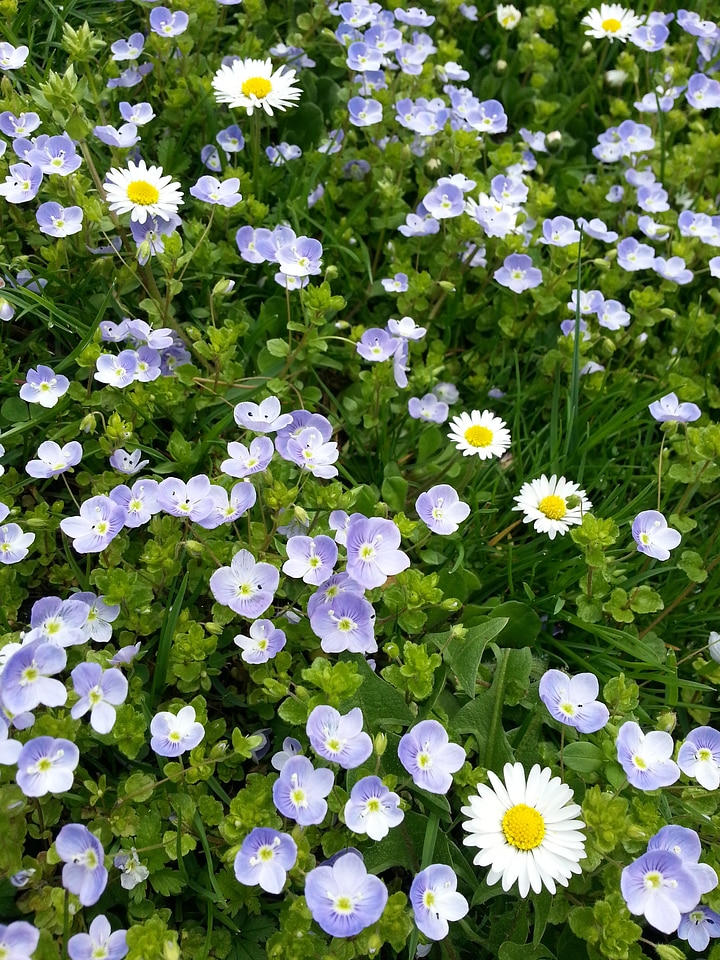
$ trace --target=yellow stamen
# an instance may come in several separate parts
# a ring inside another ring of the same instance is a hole
[[[466,430],[464,434],[464,438],[468,444],[474,447],[483,448],[489,446],[493,440],[493,432],[488,428],[483,426],[473,425]]]
[[[254,96],[261,99],[267,96],[272,91],[272,84],[267,78],[259,77],[251,77],[244,81],[242,85],[242,93],[246,96]]]
[[[622,25],[620,21],[615,18],[609,18],[601,22],[601,28],[606,31],[614,33],[621,29]]]
[[[521,850],[530,850],[539,846],[542,842],[546,831],[544,819],[537,810],[524,804],[517,804],[509,809],[504,815],[500,826],[509,845]]]
[[[538,508],[548,519],[555,520],[561,520],[567,514],[566,503],[564,498],[554,495],[548,495],[541,500],[538,504]]]
[[[127,194],[128,198],[132,203],[144,206],[148,206],[157,203],[160,195],[156,187],[144,180],[138,180],[130,183],[127,189]]]

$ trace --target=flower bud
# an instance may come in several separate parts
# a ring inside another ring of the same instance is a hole
[[[708,643],[708,652],[710,656],[715,662],[720,663],[720,633],[713,631],[709,634]]]
[[[656,722],[656,729],[663,732],[672,733],[677,723],[677,717],[674,711],[665,711],[658,715]]]
[[[97,420],[95,414],[89,412],[81,421],[79,429],[85,433],[91,434],[95,432]]]
[[[374,752],[378,758],[383,756],[387,747],[387,735],[381,732],[374,737]]]
[[[163,960],[178,960],[181,956],[181,951],[176,941],[168,940],[164,943],[162,955]]]
[[[212,292],[212,297],[222,297],[231,293],[235,286],[235,281],[227,278],[222,278],[214,285]]]
[[[508,66],[507,61],[503,59],[499,59],[495,64],[495,72],[498,74],[502,74],[506,71]]]
[[[555,130],[548,133],[546,139],[546,144],[549,150],[556,151],[562,146],[562,132]]]

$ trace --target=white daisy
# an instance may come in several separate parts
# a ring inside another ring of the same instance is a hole
[[[633,11],[615,3],[609,4],[602,3],[599,10],[595,7],[581,20],[582,24],[590,28],[585,31],[586,35],[601,39],[608,38],[612,41],[618,40],[624,43],[632,33],[636,29],[644,23],[644,18],[636,15]]]
[[[503,890],[508,891],[517,880],[520,897],[526,897],[530,889],[539,894],[544,886],[554,895],[556,882],[566,887],[572,874],[582,872],[578,862],[585,857],[585,836],[579,831],[586,826],[583,821],[575,819],[582,808],[573,802],[573,791],[557,777],[553,777],[550,769],[534,765],[526,779],[523,765],[507,763],[503,769],[505,784],[491,771],[487,771],[492,787],[482,784],[477,785],[478,795],[469,796],[469,805],[460,809],[470,818],[462,824],[469,835],[463,841],[464,845],[480,847],[474,859],[476,865],[491,867],[486,882],[493,884],[501,879]]]
[[[464,412],[458,416],[454,417],[450,423],[452,429],[448,436],[456,445],[457,449],[462,451],[464,456],[478,455],[482,460],[494,457],[501,457],[510,446],[510,434],[506,427],[506,423],[491,412],[486,410],[482,412],[475,410],[470,414]]]
[[[592,504],[577,484],[553,474],[549,479],[543,474],[540,479],[524,483],[518,496],[515,497],[516,505],[511,509],[524,511],[523,522],[534,523],[534,529],[538,532],[547,533],[550,539],[554,539],[557,533],[564,535],[572,524],[581,524],[584,514],[592,509]]]
[[[157,217],[163,220],[168,220],[177,213],[179,205],[183,203],[183,195],[180,189],[180,184],[172,180],[171,176],[163,174],[162,166],[147,167],[143,159],[137,164],[129,159],[127,169],[112,168],[108,171],[104,185],[107,201],[111,211],[121,214],[130,213],[132,221],[144,223],[148,217]]]
[[[268,115],[273,116],[273,109],[284,110],[300,98],[301,90],[295,86],[295,70],[283,66],[273,71],[272,60],[238,59],[229,65],[223,65],[216,73],[212,82],[217,102],[227,104],[231,107],[244,107],[250,116],[256,108],[262,108]]]

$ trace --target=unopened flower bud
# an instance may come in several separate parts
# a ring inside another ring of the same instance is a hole
[[[374,751],[377,757],[382,757],[386,751],[387,745],[387,735],[381,732],[374,737]]]
[[[499,59],[495,64],[495,72],[499,74],[503,74],[507,69],[507,65],[508,67],[507,61],[503,59]]]
[[[197,541],[189,540],[184,543],[185,548],[194,556],[202,556],[205,551],[203,544]]]
[[[675,712],[667,710],[658,715],[656,722],[656,729],[663,732],[672,733],[677,723],[677,717]]]
[[[81,421],[79,429],[85,433],[91,434],[95,432],[97,420],[95,414],[89,412]]]
[[[235,281],[228,278],[222,278],[214,285],[212,292],[212,297],[222,297],[227,295],[232,292],[235,286]]]
[[[179,946],[175,941],[168,940],[164,943],[162,957],[163,955],[163,960],[179,960],[181,953]]]
[[[549,150],[556,151],[562,146],[562,132],[555,130],[548,133],[546,139],[546,144]]]

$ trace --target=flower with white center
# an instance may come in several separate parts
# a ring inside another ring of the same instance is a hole
[[[562,537],[571,525],[582,524],[583,515],[592,508],[592,504],[577,484],[553,474],[550,478],[543,474],[539,479],[524,483],[518,496],[515,497],[516,505],[511,509],[524,511],[523,522],[533,524],[536,532],[547,533],[551,541],[559,533]]]
[[[713,728],[706,726],[701,726],[691,731],[680,749],[677,762],[683,773],[696,779],[706,790],[717,790],[720,785],[720,733]]]
[[[503,28],[509,31],[515,28],[521,20],[521,12],[513,4],[498,4],[496,11],[497,21]]]
[[[149,869],[140,862],[136,849],[131,846],[130,853],[124,852],[118,854],[114,857],[113,864],[121,870],[120,882],[123,889],[131,890],[136,886],[145,881],[149,876]]]
[[[599,691],[599,684],[596,676],[591,673],[581,673],[571,677],[559,670],[551,669],[544,674],[539,683],[539,696],[552,716],[560,722],[575,727],[580,733],[591,733],[602,729],[609,720],[609,712],[607,707],[596,699]]]
[[[450,425],[452,429],[448,436],[465,456],[477,455],[482,460],[502,456],[510,446],[510,434],[505,422],[488,410],[482,412],[475,410],[470,414],[464,412],[451,420]]]
[[[582,19],[581,23],[590,29],[585,30],[585,35],[600,39],[607,38],[612,41],[617,40],[625,43],[631,34],[644,23],[644,18],[636,15],[633,11],[615,3],[608,4],[602,3],[599,9],[594,8]]]
[[[203,725],[195,719],[196,715],[193,706],[185,706],[180,709],[177,715],[164,711],[160,712],[153,717],[150,727],[150,731],[152,736],[150,746],[159,756],[176,757],[198,745],[204,737],[205,733]]]
[[[42,797],[48,793],[63,794],[72,788],[74,773],[79,761],[80,753],[76,745],[70,741],[60,738],[56,739],[50,736],[40,736],[27,741],[22,748],[17,759],[17,767],[16,781],[26,797]]]
[[[431,793],[446,794],[452,785],[452,775],[461,768],[466,758],[463,746],[450,742],[447,732],[437,720],[422,720],[401,737],[398,747],[398,758],[417,786]]]
[[[293,418],[291,414],[282,414],[280,400],[275,396],[269,396],[258,404],[250,401],[240,402],[234,406],[234,420],[240,426],[258,433],[269,433],[278,431],[292,423]]]
[[[677,930],[681,920],[681,915],[694,909],[698,904],[701,892],[692,874],[686,867],[680,856],[671,851],[651,849],[622,870],[620,886],[622,894],[631,913],[635,915],[643,915],[652,926],[664,933],[671,934]]]
[[[295,70],[282,66],[273,72],[272,60],[236,59],[231,65],[224,64],[216,73],[212,81],[216,101],[234,107],[244,108],[250,117],[256,109],[262,109],[271,117],[276,110],[286,111],[287,107],[295,105],[301,95],[301,89],[295,85]]]
[[[264,891],[274,894],[280,894],[285,883],[287,871],[293,867],[297,860],[297,845],[291,836],[266,827],[255,827],[245,839],[234,861],[234,871],[236,879],[241,883],[248,886],[259,885]]]
[[[390,829],[403,821],[405,815],[400,807],[400,797],[388,789],[377,776],[368,776],[359,780],[352,789],[344,810],[345,824],[355,833],[368,835],[372,840],[380,841],[388,834]]]
[[[107,886],[108,872],[104,865],[104,848],[96,836],[84,825],[71,823],[62,827],[55,840],[56,853],[65,864],[62,873],[62,884],[67,891],[77,895],[82,906],[92,906],[97,902]]]
[[[664,731],[654,730],[645,735],[635,721],[626,721],[619,729],[616,740],[617,758],[625,773],[630,784],[640,790],[655,790],[675,783],[680,775],[680,767],[671,759],[674,749],[674,744],[671,735]]]
[[[106,916],[100,914],[94,918],[89,927],[88,933],[78,933],[68,939],[67,950],[70,960],[122,960],[129,951],[126,938],[127,930],[121,929],[113,932],[109,921]]]
[[[379,878],[367,872],[361,856],[357,851],[348,851],[333,861],[332,865],[324,864],[310,871],[306,877],[305,898],[313,918],[326,933],[334,937],[353,937],[380,919],[388,899],[388,890]]]
[[[90,722],[92,729],[101,734],[108,734],[112,729],[116,720],[115,707],[125,702],[128,691],[128,682],[120,670],[113,668],[104,671],[99,664],[91,662],[79,663],[72,671],[71,676],[74,689],[79,698],[70,711],[73,719],[78,719],[90,710]]]
[[[66,377],[60,374],[56,375],[52,369],[44,365],[38,365],[37,369],[31,368],[26,375],[26,383],[21,386],[19,393],[20,398],[30,403],[37,403],[46,408],[51,408],[55,406],[60,398],[67,392],[70,382]]]
[[[526,898],[531,888],[538,895],[545,886],[553,895],[556,891],[556,882],[566,887],[572,874],[582,873],[578,862],[585,857],[584,822],[577,819],[582,807],[572,802],[574,792],[548,769],[535,764],[527,777],[521,763],[506,763],[503,771],[504,783],[491,771],[487,772],[492,786],[478,784],[477,795],[470,795],[469,805],[461,808],[461,812],[470,818],[462,824],[469,835],[462,842],[467,846],[480,848],[473,861],[477,865],[491,867],[486,880],[491,885],[502,879],[503,890],[507,892],[517,880],[520,896]]]
[[[420,494],[415,504],[418,515],[432,532],[442,535],[449,535],[457,531],[460,523],[467,519],[470,513],[469,505],[460,500],[457,493],[453,487],[447,484],[441,484],[432,487],[429,491]]]
[[[250,636],[238,635],[234,637],[234,643],[242,650],[241,657],[245,662],[255,664],[264,663],[271,659],[285,646],[286,638],[285,632],[275,627],[271,620],[259,619],[253,622],[249,629]]]
[[[449,921],[457,921],[466,916],[469,910],[469,905],[465,897],[457,891],[457,876],[451,868],[444,864],[432,864],[415,876],[410,891],[410,902],[413,909],[415,922],[419,930],[430,939],[436,941],[444,939],[449,933]]]
[[[140,160],[138,164],[129,159],[127,168],[110,168],[103,185],[110,210],[119,214],[130,213],[131,221],[145,223],[148,217],[155,217],[165,220],[176,214],[183,200],[180,184],[172,180],[171,176],[163,174],[162,166],[147,166],[144,160]]]
[[[647,510],[640,513],[635,517],[632,527],[632,535],[637,545],[637,551],[664,562],[669,559],[671,550],[676,548],[681,543],[681,534],[676,530],[669,527],[663,514],[654,510]]]

